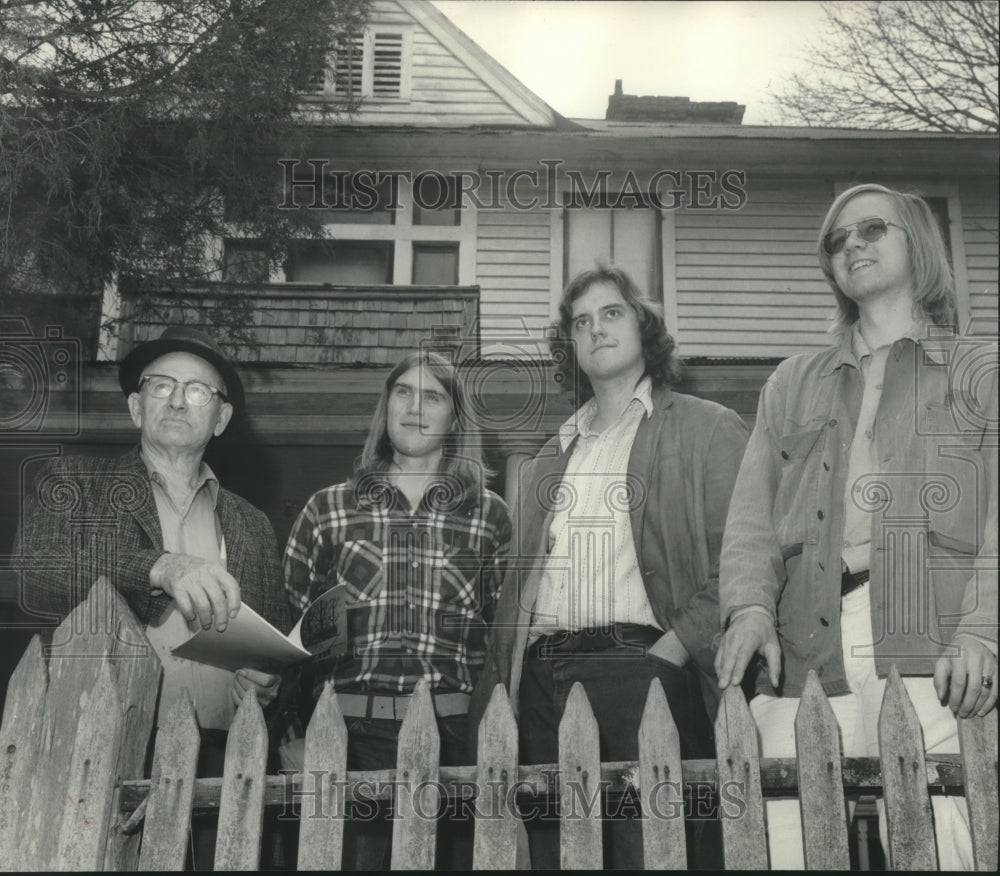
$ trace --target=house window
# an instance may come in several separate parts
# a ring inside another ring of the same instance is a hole
[[[313,211],[320,222],[332,224],[369,224],[390,225],[395,222],[395,212],[392,208],[393,200],[393,179],[388,179],[376,184],[375,179],[366,179],[363,183],[350,174],[337,176],[331,174],[325,179],[323,194],[325,202],[337,209]],[[308,205],[310,197],[307,191],[296,199],[297,203]]]
[[[393,245],[392,241],[352,241],[310,240],[296,242],[284,267],[287,281],[294,282],[327,283],[333,285],[379,285],[392,283]]]
[[[428,285],[445,286],[458,284],[458,272],[459,244],[455,243],[438,244],[434,243],[413,243],[413,261],[412,284],[417,285]]]
[[[413,224],[420,226],[457,226],[461,224],[461,209],[453,207],[457,202],[455,181],[453,177],[443,177],[439,174],[417,174],[413,184]]]
[[[953,267],[952,245],[951,236],[950,221],[947,197],[935,197],[925,196],[923,198],[928,205],[937,223],[945,244],[949,262]]]
[[[269,266],[267,253],[259,241],[248,239],[233,240],[229,239],[224,241],[223,261],[223,277],[225,281],[244,283],[260,283],[269,281]]]
[[[333,93],[336,98],[351,101],[363,98],[375,100],[409,100],[409,88],[410,32],[408,28],[388,25],[374,25],[363,32],[347,38],[335,50],[331,67],[332,84],[324,80],[324,91]]]
[[[612,263],[628,273],[647,297],[657,301],[662,300],[662,280],[659,212],[650,208],[567,209],[565,227],[565,283],[581,272],[593,269],[599,264]]]

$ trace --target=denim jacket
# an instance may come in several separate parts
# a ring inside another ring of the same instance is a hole
[[[862,479],[860,496],[872,513],[870,590],[876,670],[883,677],[894,662],[902,674],[929,675],[957,632],[971,633],[997,647],[997,347],[951,335],[917,341],[904,337],[890,348],[876,420],[875,452],[881,470]],[[761,391],[757,418],[732,497],[720,564],[720,612],[724,625],[734,610],[749,605],[764,605],[774,616],[783,656],[783,674],[777,692],[761,672],[757,691],[799,696],[809,669],[815,669],[828,695],[847,693],[840,629],[840,587],[845,485],[850,451],[864,386],[847,332],[837,347],[788,359],[777,368]]]

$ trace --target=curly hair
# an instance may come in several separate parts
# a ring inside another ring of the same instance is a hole
[[[573,303],[594,285],[604,283],[614,287],[637,316],[645,365],[643,376],[649,376],[654,387],[676,385],[681,379],[681,358],[677,355],[675,341],[668,331],[659,305],[643,296],[630,276],[623,270],[614,266],[602,265],[576,276],[564,290],[559,306],[559,320],[551,325],[549,344],[556,370],[556,379],[567,393],[578,393],[579,401],[585,401],[594,395],[590,380],[579,367],[575,342],[572,336]]]
[[[817,252],[821,269],[836,297],[837,309],[834,331],[848,329],[859,317],[858,305],[840,289],[833,274],[831,259],[823,247],[823,238],[834,228],[841,212],[849,201],[862,194],[880,194],[889,199],[896,214],[894,218],[902,227],[905,232],[913,280],[915,307],[919,307],[928,321],[938,325],[954,325],[956,320],[956,295],[953,275],[940,229],[927,203],[919,196],[894,190],[878,184],[861,184],[848,189],[839,195],[830,207],[822,224],[817,242]]]

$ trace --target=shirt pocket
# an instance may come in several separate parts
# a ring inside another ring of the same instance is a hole
[[[779,438],[780,476],[774,509],[780,543],[784,546],[807,541],[806,530],[810,509],[817,501],[827,430],[825,424],[815,428],[806,428],[783,435]]]
[[[360,540],[345,542],[340,552],[337,571],[338,581],[346,585],[351,602],[363,602],[373,599],[383,591],[384,579],[384,567],[382,551],[378,545],[370,541]]]
[[[439,584],[438,591],[443,611],[447,612],[452,606],[465,614],[472,614],[480,611],[483,604],[482,577],[483,559],[473,550],[446,545],[442,549],[435,561]]]

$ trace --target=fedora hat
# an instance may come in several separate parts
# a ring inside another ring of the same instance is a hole
[[[224,380],[226,398],[234,407],[234,417],[242,413],[245,403],[244,389],[240,378],[215,341],[203,332],[186,326],[176,326],[165,329],[158,339],[146,342],[134,348],[122,361],[119,368],[119,384],[126,395],[139,390],[139,380],[144,368],[156,359],[169,353],[182,352],[197,356],[212,365]]]

